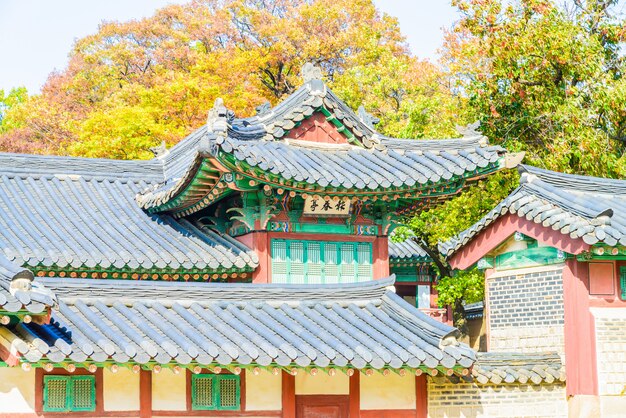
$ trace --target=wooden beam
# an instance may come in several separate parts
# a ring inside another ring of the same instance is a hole
[[[151,371],[145,370],[140,370],[140,418],[148,418],[152,417],[152,375]]]
[[[360,418],[360,372],[356,371],[349,379],[349,418]]]
[[[428,418],[428,398],[427,379],[425,375],[415,376],[416,398],[416,418]]]
[[[589,308],[589,287],[588,266],[574,259],[568,259],[562,273],[563,287],[564,323],[565,363],[567,381],[566,390],[567,396],[582,395],[598,395],[597,372],[597,363],[595,341],[595,322]]]
[[[291,375],[284,371],[282,373],[282,418],[296,418],[296,408],[295,385],[295,376]]]

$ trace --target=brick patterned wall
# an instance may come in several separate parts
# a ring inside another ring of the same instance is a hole
[[[429,381],[428,390],[428,407],[429,417],[442,417],[491,417],[496,418],[503,417],[567,417],[567,402],[564,384],[535,386],[527,385],[487,385],[465,384],[440,384]]]
[[[622,308],[592,308],[592,313],[595,319],[596,343],[599,395],[619,395],[624,396],[626,393],[626,309]]]
[[[563,354],[564,348],[564,316],[562,274],[562,268],[555,269],[547,266],[546,271],[524,273],[523,270],[511,275],[487,278],[487,288],[489,304],[489,339],[491,351],[511,351],[526,352],[557,351]]]

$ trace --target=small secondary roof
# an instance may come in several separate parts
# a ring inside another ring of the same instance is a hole
[[[440,250],[445,256],[450,256],[467,244],[482,231],[502,216],[510,213],[557,231],[574,239],[580,239],[589,245],[626,246],[626,181],[560,173],[523,165],[518,168],[521,174],[520,186],[479,221],[455,237],[440,245]]]

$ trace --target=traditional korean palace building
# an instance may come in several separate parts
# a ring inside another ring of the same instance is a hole
[[[304,85],[277,107],[260,106],[257,115],[239,120],[218,99],[205,125],[171,149],[158,148],[150,161],[123,161],[28,155],[0,154],[0,417],[110,416],[125,417],[169,416],[256,417],[435,417],[463,403],[471,406],[463,414],[513,416],[532,411],[533,416],[553,416],[567,409],[562,361],[558,353],[478,353],[458,341],[459,331],[446,324],[447,314],[437,309],[427,254],[412,242],[389,244],[388,238],[399,219],[459,192],[465,185],[508,166],[505,150],[488,144],[485,138],[469,130],[463,138],[444,140],[391,139],[374,131],[374,119],[362,109],[356,114],[323,84],[316,69],[306,66]],[[563,249],[569,254],[589,254],[603,274],[620,265],[607,258],[618,247],[608,225],[601,246],[574,240]],[[573,391],[585,391],[595,370],[584,358],[591,348],[581,347],[571,362],[580,370],[572,375]],[[594,311],[575,312],[577,324],[592,327]],[[571,292],[579,303],[592,303],[583,289],[572,285]],[[603,278],[597,291],[609,292],[611,282]],[[614,338],[610,314],[602,323]]]
[[[624,417],[626,407],[626,181],[563,174],[520,165],[520,186],[480,221],[441,247],[453,267],[463,269],[476,265],[486,271],[485,317],[487,321],[487,347],[490,355],[514,351],[524,355],[553,351],[558,352],[565,366],[567,384],[564,389],[569,405],[558,415],[576,417]],[[463,394],[461,386],[448,386],[448,394]],[[481,405],[477,402],[472,405],[466,403],[457,409],[472,407],[480,409]],[[445,412],[451,416],[455,414],[454,408]]]

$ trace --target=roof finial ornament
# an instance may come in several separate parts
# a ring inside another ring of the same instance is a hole
[[[301,72],[301,76],[305,83],[310,81],[317,80],[322,80],[322,73],[321,68],[316,66],[310,62],[306,62],[302,67]]]
[[[267,101],[262,104],[258,106],[255,108],[257,116],[262,116],[268,114],[271,110],[271,106],[270,102]]]
[[[380,121],[380,119],[367,112],[364,106],[362,104],[358,109],[358,115],[360,120],[367,126],[371,129],[374,130],[374,125],[378,124]]]
[[[217,132],[221,132],[226,133],[227,129],[228,110],[225,106],[222,98],[217,98],[215,101],[214,106],[208,113],[207,122],[207,126],[210,131]]]
[[[474,123],[463,126],[456,125],[456,130],[464,137],[471,137],[482,136],[482,134],[479,130],[480,126],[480,120],[479,120],[475,122]]]
[[[166,142],[163,140],[160,145],[154,147],[150,147],[149,149],[154,155],[157,158],[165,155],[168,154],[169,150],[168,152],[166,145]]]

